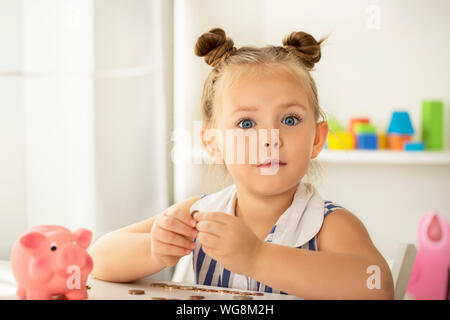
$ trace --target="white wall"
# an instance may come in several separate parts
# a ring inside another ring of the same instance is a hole
[[[25,127],[24,110],[22,102],[23,84],[22,78],[0,75],[0,204],[0,226],[9,226],[0,230],[0,259],[9,255],[9,249],[16,234],[26,226],[25,212],[26,208],[25,200],[26,196],[25,189]],[[4,74],[19,70],[22,65],[22,33],[21,2],[12,0],[8,1],[2,0],[0,14],[0,39],[2,39],[2,46],[0,52],[0,69]]]
[[[388,0],[300,1],[291,0],[275,1],[267,0],[265,10],[265,42],[274,44],[280,43],[283,36],[294,30],[304,30],[317,38],[330,34],[323,48],[321,61],[317,65],[314,74],[317,83],[321,105],[329,115],[334,115],[346,126],[350,117],[368,116],[381,132],[386,130],[393,110],[400,108],[410,112],[417,139],[420,139],[421,100],[426,99],[440,99],[444,101],[446,116],[445,144],[448,150],[450,141],[449,118],[450,93],[449,88],[450,78],[449,41],[443,40],[450,38],[450,2],[446,0],[418,1],[402,0],[392,1]],[[364,223],[377,247],[389,258],[393,257],[400,242],[416,242],[416,233],[420,217],[431,210],[437,210],[450,221],[450,165],[378,164],[346,164],[322,163],[323,175],[317,185],[323,196],[344,206],[357,215]],[[379,8],[380,18],[379,29],[367,28],[372,12],[370,8],[373,4]]]
[[[317,65],[314,74],[318,87],[320,103],[327,113],[335,116],[346,126],[350,117],[368,116],[381,132],[387,129],[392,111],[396,109],[407,109],[410,113],[416,132],[420,132],[420,123],[421,101],[425,99],[443,99],[447,109],[450,101],[448,86],[450,82],[450,62],[447,54],[450,50],[450,42],[443,40],[450,37],[450,24],[449,20],[450,2],[446,0],[433,0],[429,1],[415,0],[348,0],[334,1],[330,0],[310,1],[284,0],[280,1],[266,0],[264,32],[266,43],[280,44],[282,37],[295,30],[303,30],[312,34],[317,39],[326,35],[330,35],[323,48],[321,61]],[[374,5],[379,9],[380,29],[369,28],[372,12],[370,8]],[[450,139],[447,139],[447,148],[450,148]],[[448,129],[446,138],[450,137]]]
[[[171,32],[164,38],[165,27],[171,28],[172,20],[171,4],[167,1],[155,0],[116,0],[112,1],[88,0],[0,0],[0,130],[0,259],[8,259],[12,244],[27,227],[39,224],[60,224],[72,229],[86,227],[94,231],[94,241],[105,233],[148,218],[169,206],[170,181],[167,156],[170,142],[168,131],[171,124],[165,99],[171,95],[170,61],[164,55],[169,45]]]
[[[210,69],[203,60],[193,55],[193,47],[198,36],[213,27],[222,27],[235,42],[235,46],[252,45],[261,46],[266,44],[281,45],[283,37],[291,32],[300,30],[308,32],[318,39],[323,36],[330,35],[322,51],[322,59],[317,65],[313,75],[317,83],[321,105],[329,115],[333,115],[346,126],[350,117],[368,116],[381,132],[387,127],[392,111],[398,108],[409,110],[416,132],[420,133],[420,109],[422,99],[443,99],[446,111],[445,148],[450,149],[450,124],[449,117],[450,92],[447,87],[450,82],[450,61],[447,56],[450,51],[450,21],[448,17],[450,2],[446,0],[418,1],[396,0],[326,0],[316,1],[284,0],[246,1],[244,7],[241,1],[198,1],[191,1],[185,17],[177,20],[180,41],[176,40],[178,63],[175,67],[176,87],[176,128],[187,127],[195,120],[201,119],[199,105],[203,83]],[[450,201],[447,194],[450,189],[450,165],[423,165],[356,164],[322,163],[322,179],[315,182],[324,198],[337,202],[356,214],[366,226],[375,244],[388,259],[394,257],[399,242],[415,242],[419,218],[428,211],[435,209],[450,220]],[[207,177],[207,168],[199,165],[179,165],[176,174],[176,201],[186,197],[219,190],[223,182],[220,176]],[[380,29],[367,28],[373,10],[379,8],[380,18]]]

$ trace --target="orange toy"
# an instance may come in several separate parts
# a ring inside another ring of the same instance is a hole
[[[361,123],[365,123],[369,124],[370,123],[370,119],[368,118],[351,118],[349,124],[349,130],[352,135],[353,135],[355,143],[354,144],[354,148],[356,149],[358,148],[357,141],[357,135],[355,131],[355,128],[356,124]]]
[[[388,149],[401,151],[404,150],[404,146],[405,142],[413,141],[412,140],[412,136],[410,135],[389,134],[387,137]]]

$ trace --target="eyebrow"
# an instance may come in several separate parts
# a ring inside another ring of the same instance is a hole
[[[230,114],[232,115],[238,112],[247,111],[257,111],[258,109],[257,107],[253,106],[241,106],[243,107],[239,107]],[[293,106],[297,106],[305,110],[306,112],[306,107],[303,105],[299,103],[295,102],[289,102],[287,103],[283,103],[278,106],[281,108],[288,108]]]

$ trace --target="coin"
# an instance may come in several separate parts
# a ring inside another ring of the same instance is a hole
[[[219,292],[229,294],[233,294],[236,292],[229,290],[222,290]]]
[[[171,288],[175,289],[179,289],[182,287],[178,285],[172,285]]]
[[[194,290],[195,288],[191,286],[180,286],[180,288],[178,289],[183,290]]]
[[[201,300],[205,298],[204,296],[196,295],[192,296],[190,296],[190,300]]]
[[[168,284],[163,287],[170,290],[174,289],[178,289],[181,287],[178,285],[172,285]]]
[[[166,287],[166,284],[164,283],[151,283],[150,286],[153,287]]]
[[[168,300],[166,298],[162,297],[152,297],[151,300]]]
[[[233,296],[232,298],[236,300],[253,300],[253,297],[246,295],[239,295],[237,296]]]
[[[132,295],[138,295],[145,294],[145,291],[140,289],[132,289],[128,290],[128,293]]]
[[[264,296],[264,293],[260,292],[254,292],[252,293],[251,294],[251,295],[256,296]]]
[[[193,290],[195,291],[201,292],[205,292],[209,289],[198,287]]]

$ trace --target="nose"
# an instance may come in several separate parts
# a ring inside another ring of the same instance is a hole
[[[80,269],[84,267],[86,263],[86,253],[77,245],[72,244],[68,244],[63,246],[56,259],[57,267],[59,271],[65,274],[68,266],[73,265],[77,265]]]
[[[277,147],[278,146],[278,142],[275,142],[274,145],[274,147]],[[265,143],[265,146],[268,147],[269,147],[270,144],[269,143]]]

